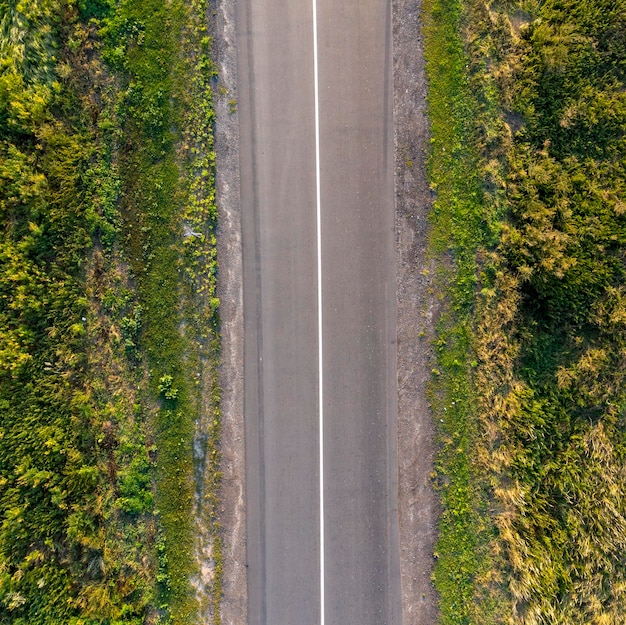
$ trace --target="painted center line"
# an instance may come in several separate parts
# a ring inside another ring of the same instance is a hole
[[[320,139],[319,106],[317,14],[317,0],[312,0],[313,37],[314,75],[315,118],[315,154],[316,176],[316,217],[317,239],[317,278],[318,300],[318,358],[319,446],[319,506],[320,524],[319,528],[320,538],[320,624],[325,625],[325,579],[324,574],[325,564],[324,545],[325,541],[324,528],[324,451],[323,447],[324,437],[323,350],[322,307],[322,253],[321,230],[321,198],[320,175]]]

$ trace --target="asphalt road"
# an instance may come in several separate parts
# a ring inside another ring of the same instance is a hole
[[[395,270],[390,3],[383,0],[317,0],[322,297],[323,445],[323,537],[320,533],[320,501],[318,275],[313,7],[311,0],[241,0],[238,17],[240,142],[244,269],[244,347],[249,625],[400,625],[401,615],[397,505],[395,322]],[[324,544],[324,568],[320,571],[320,544]]]

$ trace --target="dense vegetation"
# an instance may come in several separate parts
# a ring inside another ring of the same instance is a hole
[[[203,422],[200,462],[209,457],[212,477],[194,487],[214,541],[214,588],[201,588],[200,596],[213,596],[213,618],[219,622],[220,544],[215,521],[219,424],[214,362],[217,354],[213,174],[210,41],[206,33],[207,4],[147,0],[76,3],[63,0],[1,0],[0,5],[0,507],[0,624],[194,623],[198,605],[190,581],[193,575],[194,423]]]
[[[443,240],[454,256],[445,273],[451,281],[449,314],[441,321],[439,378],[434,387],[433,404],[442,420],[439,478],[444,506],[436,581],[442,595],[442,623],[602,624],[626,623],[626,491],[625,342],[626,200],[626,3],[576,0],[486,3],[474,1],[434,0],[428,5],[428,56],[433,127],[432,180],[439,194],[433,220],[433,249],[441,251]],[[462,168],[475,164],[478,180]]]

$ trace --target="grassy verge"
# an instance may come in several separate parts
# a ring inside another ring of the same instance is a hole
[[[185,264],[185,286],[183,294],[183,314],[186,321],[185,333],[189,347],[186,357],[192,371],[196,371],[195,389],[196,429],[194,440],[195,502],[194,506],[196,553],[201,554],[210,549],[212,569],[210,577],[196,584],[201,617],[217,625],[221,622],[221,609],[223,573],[221,528],[217,520],[221,476],[220,463],[221,459],[220,444],[221,422],[218,371],[220,348],[219,321],[219,300],[216,295],[217,260],[216,251],[217,208],[215,200],[215,171],[213,90],[217,71],[211,57],[211,40],[208,33],[209,0],[193,0],[182,40],[182,61],[185,68],[186,85],[182,140],[178,146],[179,159],[184,163],[186,196],[183,224],[186,234],[182,241],[181,255]]]
[[[433,213],[432,253],[444,259],[440,287],[448,302],[438,330],[438,362],[432,394],[434,412],[441,425],[438,476],[443,506],[435,581],[440,594],[443,623],[623,623],[623,561],[619,555],[626,533],[626,500],[615,486],[623,470],[625,419],[622,315],[624,207],[620,194],[626,178],[622,160],[626,123],[623,68],[625,8],[623,1],[610,9],[601,2],[513,2],[506,5],[432,0],[426,3],[426,55],[430,85],[429,106],[433,136],[430,175],[438,196]]]
[[[436,550],[435,585],[440,594],[441,622],[447,625],[470,623],[474,612],[475,579],[484,564],[480,560],[480,508],[471,458],[475,435],[473,415],[476,408],[471,389],[471,327],[474,308],[477,268],[476,253],[484,244],[487,226],[484,222],[481,186],[477,171],[478,154],[474,121],[477,105],[470,91],[467,72],[468,61],[461,38],[462,4],[457,0],[428,0],[424,6],[425,54],[429,84],[428,107],[431,124],[431,152],[429,166],[431,186],[438,193],[431,217],[430,253],[441,259],[437,286],[446,298],[446,305],[438,325],[437,364],[431,389],[433,413],[439,423],[440,450],[437,463],[437,480],[443,508]]]
[[[215,365],[219,344],[217,340],[217,300],[215,296],[215,208],[213,190],[212,114],[209,82],[213,74],[206,26],[207,4],[199,1],[188,7],[181,2],[144,1],[123,3],[105,29],[106,57],[125,79],[118,109],[121,131],[117,150],[122,188],[120,197],[127,248],[144,318],[141,344],[146,353],[152,394],[161,399],[155,422],[157,457],[156,503],[161,530],[160,551],[162,596],[174,623],[192,623],[197,617],[198,606],[190,584],[195,571],[193,529],[194,467],[193,444],[195,429],[204,409],[211,410],[209,442],[212,474],[212,490],[201,494],[211,502],[209,516],[215,522],[216,493],[219,483],[217,442],[219,438],[218,396],[215,377]],[[218,572],[213,583],[219,601],[220,573],[218,528],[214,527],[214,557]],[[209,383],[212,405],[203,405],[202,396]],[[203,367],[210,369],[203,378]]]
[[[221,542],[216,518],[219,480],[218,300],[215,295],[216,272],[212,80],[214,75],[207,32],[208,2],[146,0],[79,2],[30,0],[0,3],[4,31],[0,54],[0,339],[0,622],[14,625],[195,623],[208,612],[218,624],[221,593]],[[195,588],[197,536],[202,531],[212,553],[210,580]]]
[[[431,216],[430,254],[439,260],[437,290],[446,302],[437,328],[437,363],[431,386],[431,405],[440,430],[436,480],[442,504],[434,581],[440,596],[441,623],[447,624],[495,623],[497,609],[493,599],[478,600],[493,571],[492,556],[489,545],[494,529],[489,520],[486,476],[477,464],[477,450],[480,431],[477,415],[479,408],[474,379],[478,364],[474,350],[476,317],[490,252],[498,240],[501,209],[496,197],[485,191],[484,129],[494,126],[492,106],[487,89],[473,85],[472,62],[462,36],[468,20],[465,4],[459,0],[427,0],[424,4],[425,59],[429,84],[428,109],[431,123],[430,182],[437,195]]]
[[[174,151],[177,122],[174,96],[176,89],[173,64],[178,54],[178,44],[185,15],[181,3],[167,4],[158,0],[123,3],[106,26],[104,37],[106,43],[105,58],[122,77],[124,85],[118,106],[120,130],[117,151],[121,183],[120,208],[132,276],[137,286],[143,321],[140,343],[146,354],[151,395],[160,399],[154,422],[157,473],[156,504],[160,530],[159,547],[161,600],[173,623],[192,623],[196,609],[189,583],[194,570],[192,525],[193,463],[191,450],[195,413],[183,358],[187,346],[179,331],[181,320],[179,282],[182,268],[177,246],[181,226],[180,213],[184,198],[179,181],[179,170]]]

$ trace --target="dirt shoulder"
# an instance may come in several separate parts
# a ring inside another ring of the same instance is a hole
[[[222,349],[220,375],[222,425],[221,442],[222,464],[222,486],[220,496],[220,523],[223,528],[223,585],[222,622],[231,625],[245,625],[247,618],[244,425],[243,404],[243,319],[241,224],[239,181],[239,122],[236,110],[237,97],[236,0],[216,0],[212,5],[212,12],[208,19],[212,30],[215,60],[218,66],[218,82],[214,91],[214,103],[217,120],[215,132],[217,159],[216,191],[219,216],[218,239],[218,259],[219,267],[217,291],[220,301]]]
[[[430,481],[435,455],[434,439],[435,431],[426,393],[433,361],[431,346],[438,312],[436,299],[433,295],[433,273],[430,260],[426,257],[428,221],[432,200],[426,173],[426,161],[429,142],[429,124],[426,114],[426,81],[422,45],[421,18],[421,0],[394,0],[393,5],[395,178],[397,267],[397,321],[399,504],[403,617],[404,625],[433,625],[437,619],[437,598],[431,580],[438,513],[438,503]]]

